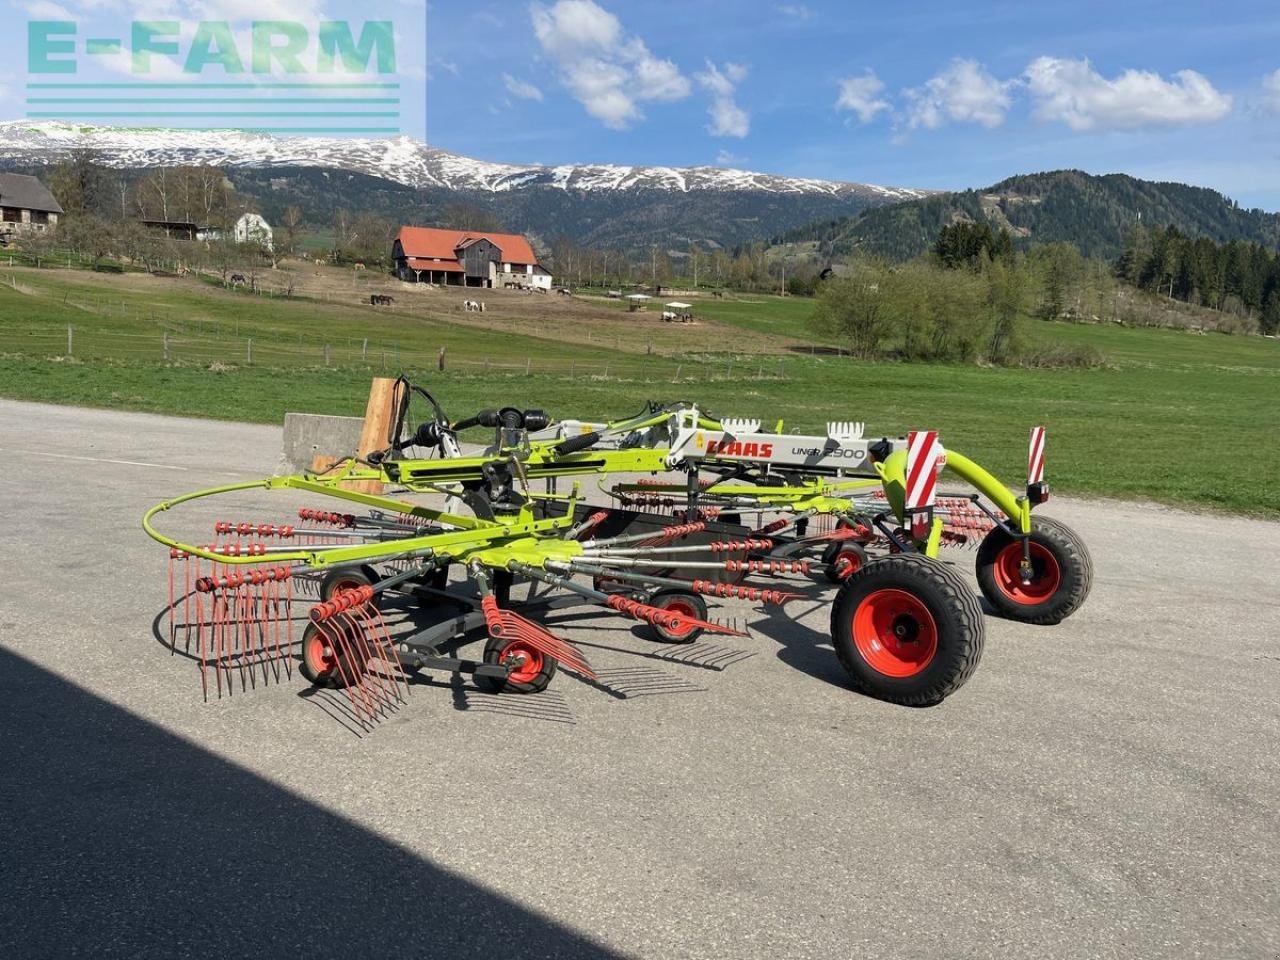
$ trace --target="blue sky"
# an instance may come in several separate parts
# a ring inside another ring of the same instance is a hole
[[[1214,4],[1184,0],[965,2],[837,2],[833,0],[322,0],[0,0],[0,87],[0,119],[41,111],[121,108],[29,101],[68,93],[29,88],[27,20],[72,20],[78,25],[78,76],[36,80],[130,80],[129,21],[143,19],[182,19],[182,51],[190,51],[199,22],[227,20],[247,64],[252,20],[291,20],[310,25],[312,56],[320,22],[386,20],[395,23],[397,64],[390,91],[321,92],[335,116],[316,118],[295,90],[265,89],[295,77],[229,77],[217,63],[200,71],[200,83],[253,78],[263,89],[173,91],[179,109],[204,114],[179,121],[95,117],[97,123],[207,125],[210,111],[281,111],[270,123],[274,128],[353,125],[422,135],[425,98],[426,135],[431,144],[476,158],[514,162],[724,165],[791,175],[934,188],[984,186],[1015,173],[1070,167],[1211,185],[1245,204],[1280,211],[1280,10],[1275,1]],[[117,56],[88,53],[90,37],[125,37]],[[157,55],[153,81],[184,66]],[[76,97],[119,94],[87,83]],[[175,109],[160,96],[155,109]]]
[[[1248,206],[1280,210],[1280,10],[1275,3],[1132,2],[911,3],[738,0],[579,0],[432,2],[427,13],[427,134],[433,145],[479,158],[517,162],[602,162],[689,165],[717,163],[793,175],[939,188],[988,185],[1010,174],[1068,167],[1214,186]]]

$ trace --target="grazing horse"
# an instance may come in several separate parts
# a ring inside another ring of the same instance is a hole
[[[361,262],[357,262],[353,264],[353,270],[358,272],[361,271],[366,271],[366,265]]]
[[[241,286],[245,285],[247,281],[245,276],[243,274],[235,273],[230,276],[229,283],[233,286]]]

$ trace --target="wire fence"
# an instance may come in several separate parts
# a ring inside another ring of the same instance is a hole
[[[552,376],[599,380],[778,380],[787,378],[786,361],[775,358],[714,358],[624,354],[608,359],[581,359],[570,356],[495,357],[471,355],[453,348],[404,349],[399,346],[371,343],[366,337],[331,341],[250,336],[237,337],[207,336],[166,327],[155,332],[125,333],[72,324],[63,329],[47,325],[23,328],[10,325],[0,326],[0,352],[41,359],[117,360],[231,368],[355,368],[388,371],[433,369],[491,373],[512,376]]]

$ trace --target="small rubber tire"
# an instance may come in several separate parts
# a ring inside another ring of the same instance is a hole
[[[657,592],[649,602],[653,606],[666,610],[670,609],[703,620],[707,618],[707,604],[701,595],[677,589],[669,589]],[[696,627],[681,632],[669,630],[656,624],[648,624],[646,631],[651,639],[661,643],[676,644],[685,644],[692,643],[704,633],[704,628]]]
[[[833,584],[840,584],[868,563],[868,557],[865,549],[857,543],[843,542],[838,541],[829,545],[822,555],[822,562],[827,565],[823,575]]]
[[[906,706],[934,706],[963,686],[979,665],[985,641],[985,622],[975,594],[957,572],[943,563],[917,554],[901,554],[873,560],[844,581],[832,606],[831,635],[837,657],[848,672],[855,690],[879,699]]]
[[[364,670],[358,668],[349,655],[335,649],[328,643],[319,625],[310,621],[305,628],[301,642],[299,671],[303,678],[316,687],[332,689],[342,689],[357,681]],[[327,630],[340,629],[335,623],[330,623]],[[323,655],[326,648],[330,651],[328,656]]]
[[[472,676],[476,686],[484,692],[526,694],[539,693],[547,688],[558,669],[558,660],[542,653],[519,640],[509,640],[490,637],[485,644],[483,659],[485,664],[502,664],[511,656],[523,656],[526,662],[514,667],[505,679],[476,675]]]
[[[1030,537],[1033,578],[1030,584],[1022,584],[1019,569],[1022,553],[1020,541],[1001,527],[992,528],[979,546],[976,561],[977,580],[982,594],[1001,616],[1020,622],[1041,625],[1056,625],[1080,608],[1090,592],[1093,576],[1093,565],[1089,551],[1079,536],[1064,524],[1051,518],[1036,516]]]
[[[320,600],[327,603],[339,590],[352,589],[372,585],[380,579],[375,569],[367,564],[359,567],[339,567],[326,574],[320,585]],[[379,598],[376,594],[373,600],[375,606],[379,606]]]

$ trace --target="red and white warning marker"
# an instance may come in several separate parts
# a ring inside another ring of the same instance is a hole
[[[1045,442],[1046,428],[1042,426],[1031,427],[1029,441],[1028,472],[1028,485],[1042,483],[1044,479],[1045,458]]]
[[[905,510],[910,511],[930,509],[934,504],[937,486],[937,476],[945,462],[945,453],[942,446],[938,441],[936,431],[913,431],[908,434]]]

